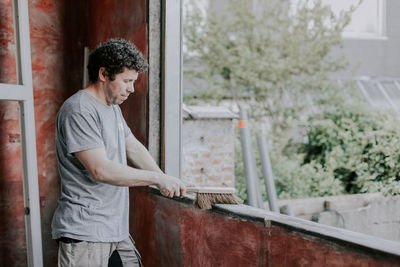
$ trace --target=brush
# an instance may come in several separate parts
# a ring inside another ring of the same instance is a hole
[[[195,193],[196,195],[195,205],[202,209],[211,209],[212,204],[242,204],[244,201],[235,195],[236,190],[234,188],[218,187],[187,187],[186,190],[187,193]]]

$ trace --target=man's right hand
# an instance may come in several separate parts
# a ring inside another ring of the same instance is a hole
[[[184,183],[179,179],[175,177],[164,174],[161,174],[156,185],[160,190],[163,195],[167,197],[173,198],[174,196],[179,197],[183,197],[186,191],[186,187]]]

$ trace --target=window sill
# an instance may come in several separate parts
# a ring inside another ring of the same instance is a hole
[[[363,40],[380,41],[384,41],[388,40],[388,37],[386,36],[368,35],[364,35],[360,34],[359,35],[355,34],[342,34],[342,38],[345,40]]]

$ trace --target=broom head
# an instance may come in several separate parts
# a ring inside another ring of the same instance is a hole
[[[188,187],[187,190],[188,193],[196,193],[195,205],[202,209],[210,209],[212,206],[212,204],[242,204],[244,201],[235,195],[236,190],[234,188],[214,187]]]

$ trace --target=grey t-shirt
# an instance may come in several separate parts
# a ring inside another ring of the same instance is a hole
[[[74,152],[104,147],[108,159],[126,165],[125,139],[131,132],[124,119],[118,105],[107,106],[84,90],[80,90],[64,102],[58,114],[56,124],[56,147],[59,173],[61,178],[61,195],[58,202],[58,206],[54,214],[52,224],[52,235],[54,239],[65,237],[86,241],[109,242],[117,242],[129,237],[129,191],[128,187],[115,186],[95,181],[75,155]]]

